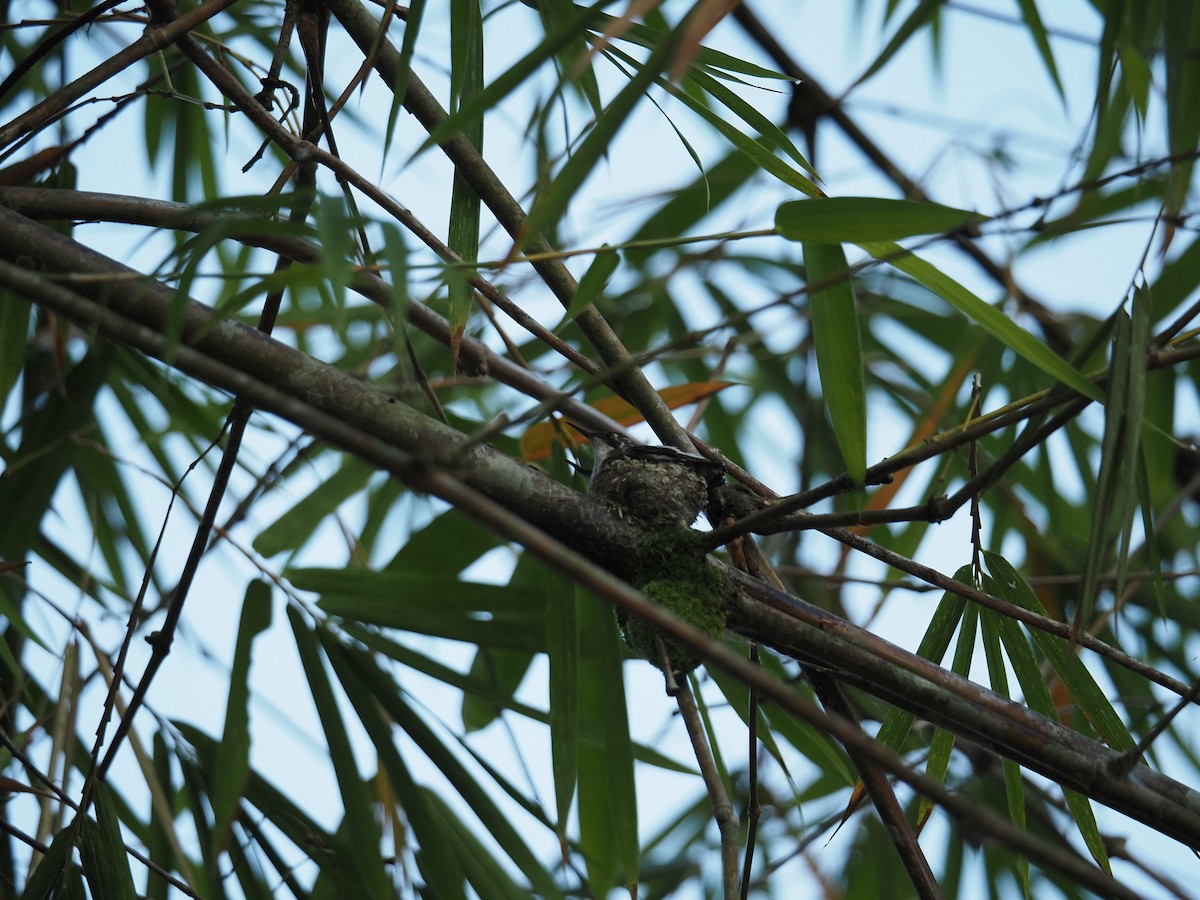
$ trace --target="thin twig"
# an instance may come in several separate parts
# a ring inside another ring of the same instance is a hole
[[[737,815],[725,789],[724,781],[716,766],[695,699],[688,682],[685,678],[678,686],[676,701],[712,804],[714,817],[720,834],[723,896],[727,900],[735,900],[738,896],[738,841],[740,826]]]

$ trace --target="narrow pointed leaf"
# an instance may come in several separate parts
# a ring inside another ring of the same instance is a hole
[[[638,842],[636,796],[633,775],[633,760],[623,678],[621,641],[612,609],[590,595],[582,598],[583,631],[588,635],[580,680],[581,690],[580,706],[582,726],[598,730],[603,736],[602,745],[581,744],[579,756],[579,796],[580,848],[586,859],[590,885],[595,894],[604,895],[616,882],[617,873],[622,870],[627,884],[636,882],[638,867]]]
[[[1055,721],[1059,720],[1058,713],[1040,668],[1025,635],[1015,621],[989,610],[982,610],[983,621],[993,620],[1008,659],[1017,677],[1028,704],[1034,710]],[[1084,841],[1095,860],[1108,871],[1109,867],[1107,852],[1088,798],[1064,787],[1064,797]],[[1001,587],[991,578],[985,575],[983,587],[1004,597]],[[995,554],[987,554],[989,570],[994,559],[1001,559]],[[999,678],[998,668],[993,670],[993,678]],[[996,563],[1000,569],[1008,563]],[[1035,637],[1045,632],[1033,632]],[[1071,658],[1078,662],[1078,658],[1071,654]],[[994,665],[989,658],[989,669]],[[1050,638],[1061,645],[1057,638]]]
[[[342,457],[339,469],[318,484],[315,489],[258,534],[253,543],[254,549],[265,556],[272,556],[278,553],[298,549],[326,519],[351,497],[361,491],[375,471],[372,467],[349,455]]]
[[[556,802],[556,825],[561,847],[566,848],[568,819],[577,783],[580,746],[580,660],[582,649],[580,590],[575,585],[556,573],[546,571],[544,578],[546,609],[546,641],[550,667],[549,684],[549,704],[552,770]]]
[[[344,807],[349,841],[348,848],[355,862],[355,876],[372,896],[386,896],[390,894],[390,885],[381,855],[380,834],[371,809],[371,798],[359,772],[347,730],[320,654],[316,637],[295,607],[288,607],[288,617],[308,682],[308,687],[320,718]]]
[[[971,319],[1007,347],[1047,374],[1084,396],[1100,402],[1104,396],[1095,385],[1084,379],[1081,374],[1044,344],[1014,322],[1000,310],[983,300],[928,262],[894,244],[876,243],[862,243],[861,247],[871,255],[908,274]]]
[[[806,244],[804,250],[806,270],[810,287],[809,302],[814,345],[824,398],[848,472],[856,484],[862,484],[866,467],[867,441],[866,402],[859,316],[852,283],[841,244]]]
[[[249,774],[251,738],[249,727],[249,681],[251,654],[254,638],[269,626],[271,618],[271,587],[265,580],[255,580],[248,585],[244,598],[230,679],[225,719],[211,799],[214,820],[213,835],[216,842],[212,850],[214,856],[226,846],[239,801]]]
[[[620,264],[621,260],[620,253],[605,246],[595,256],[595,257],[579,282],[577,290],[558,327],[570,321],[602,295],[604,288]]]
[[[593,128],[544,191],[540,191],[524,227],[525,241],[538,241],[542,232],[553,229],[584,182],[608,150],[615,135],[622,128],[659,74],[669,62],[674,48],[678,42],[678,34],[673,34],[652,52],[626,86],[610,101],[601,115],[597,117]]]
[[[76,831],[72,825],[61,829],[54,837],[47,852],[41,859],[26,881],[21,900],[41,900],[45,898],[58,896],[58,892],[63,892],[73,869],[75,878],[79,878],[79,871],[71,859],[75,845]]]
[[[831,197],[786,202],[777,208],[774,226],[782,236],[791,241],[826,244],[893,241],[917,235],[952,233],[967,228],[973,228],[989,218],[980,214],[927,202],[866,197]]]
[[[94,897],[116,900],[136,900],[137,894],[134,887],[131,870],[110,788],[101,783],[96,789],[94,806],[96,814],[96,820],[86,819],[81,823],[82,839],[81,853],[83,873]]]
[[[1123,752],[1133,749],[1136,742],[1106,695],[1072,647],[1063,639],[1036,629],[1030,632],[1039,649],[1051,663],[1073,700],[1107,744],[1114,749]],[[992,589],[1000,598],[1023,608],[1045,615],[1045,610],[1030,587],[1003,557],[985,550],[984,557],[992,579]],[[1044,678],[1041,682],[1044,690]]]
[[[394,679],[380,667],[371,656],[355,648],[344,646],[329,635],[322,635],[331,663],[344,686],[361,684],[364,692],[351,695],[351,700],[357,707],[373,699],[428,758],[477,817],[483,827],[523,873],[541,896],[557,897],[561,893],[544,867],[540,864],[511,820],[510,815],[496,804],[484,787],[403,697]],[[355,678],[347,676],[351,670]]]

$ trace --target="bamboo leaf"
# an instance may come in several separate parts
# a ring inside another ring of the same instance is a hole
[[[813,340],[823,394],[848,473],[856,484],[863,484],[866,465],[867,443],[866,398],[859,318],[853,287],[841,244],[804,244],[806,270],[810,287],[809,300]]]
[[[633,759],[623,678],[621,640],[611,608],[590,595],[582,598],[582,630],[588,635],[580,680],[581,726],[597,730],[603,736],[601,745],[581,744],[579,756],[579,786],[578,815],[580,827],[580,848],[586,858],[589,883],[596,896],[604,896],[616,883],[617,875],[622,869],[626,884],[636,883],[638,868],[637,806],[633,775]]]
[[[1028,641],[1015,621],[990,610],[980,610],[986,626],[992,621],[1030,707],[1050,719],[1058,722],[1058,714],[1049,690]],[[1082,837],[1098,864],[1108,870],[1109,866],[1104,843],[1088,799],[1064,787],[1064,797]],[[1002,588],[991,578],[984,576],[983,587],[1007,600]],[[994,679],[1002,677],[1002,662],[989,657],[989,667]],[[994,559],[1000,570],[1008,564],[997,555],[989,553],[987,557],[990,570]],[[1078,663],[1078,658],[1068,652],[1069,657]],[[1063,642],[1051,637],[1060,647]],[[1015,801],[1010,796],[1010,811]],[[1035,638],[1045,632],[1034,632]],[[1011,780],[1006,775],[1006,785]]]
[[[366,686],[355,667],[345,664],[339,654],[341,648],[335,648],[331,658],[339,679],[351,699],[358,717],[367,733],[396,792],[418,846],[416,862],[429,888],[438,897],[465,898],[462,869],[456,863],[456,844],[446,832],[442,819],[430,807],[429,795],[417,783],[403,757],[397,750],[390,723],[386,721],[373,690]]]
[[[324,636],[326,651],[343,685],[362,684],[362,690],[347,691],[353,704],[359,708],[376,701],[387,715],[428,758],[479,820],[484,828],[530,881],[539,896],[559,897],[562,893],[528,847],[506,812],[498,807],[486,790],[404,699],[394,681],[369,655],[341,644],[330,637]]]
[[[575,294],[556,330],[573,319],[602,295],[604,289],[621,262],[620,252],[610,249],[606,243],[596,254],[591,264],[580,280]]]
[[[110,788],[104,784],[97,784],[94,804],[96,819],[85,818],[81,824],[82,840],[81,848],[82,870],[94,897],[116,900],[136,900],[136,893],[121,831]]]
[[[568,825],[578,777],[581,729],[580,695],[581,687],[581,659],[583,651],[582,590],[569,579],[543,565],[536,570],[545,604],[546,645],[549,664],[549,716],[552,772],[555,792],[555,825],[564,862],[568,857]],[[551,462],[551,475],[561,478],[567,476],[565,459],[559,453]]]
[[[660,73],[668,64],[679,39],[678,30],[651,53],[628,83],[596,118],[593,128],[545,189],[540,191],[525,223],[523,244],[540,239],[541,233],[552,230],[565,212],[568,205],[601,158],[606,154],[617,132],[621,129]]]
[[[1035,0],[1018,0],[1019,9],[1044,65],[1061,99],[1065,102],[1065,94],[1046,29],[1040,15]]]
[[[346,727],[320,655],[316,636],[307,626],[298,610],[289,606],[288,617],[308,683],[308,688],[320,718],[345,811],[345,823],[348,841],[346,846],[355,866],[354,874],[371,896],[383,897],[390,894],[390,885],[380,852],[381,837],[371,809],[371,799],[359,772]]]
[[[1104,400],[1101,392],[1060,357],[995,307],[984,301],[928,262],[892,244],[864,243],[862,249],[912,277],[971,319],[1007,347],[1047,374],[1084,396],[1099,401]]]
[[[0,403],[6,401],[25,364],[26,354],[26,345],[29,340],[32,308],[29,302],[6,291],[1,291],[0,296]]]
[[[961,628],[950,670],[965,678],[969,676],[977,638],[978,608],[972,604],[962,609]],[[932,739],[924,774],[943,785],[949,771],[949,765],[956,738],[952,732],[939,728]],[[922,828],[935,807],[934,803],[926,796],[922,794],[918,810],[918,828]],[[1010,804],[1010,814],[1018,812],[1023,818],[1024,808],[1023,803],[1015,807]],[[1019,785],[1019,767],[1014,767]],[[957,598],[961,607],[966,602],[961,598]],[[1006,768],[1005,773],[1007,780],[1008,772]],[[1013,795],[1010,791],[1010,802]]]
[[[814,182],[774,155],[775,144],[770,137],[756,138],[748,135],[689,93],[678,93],[676,98],[703,119],[750,159],[759,169],[768,173],[790,187],[809,197],[823,197],[823,193]],[[610,52],[632,65],[637,65],[633,59],[615,48],[610,48]],[[669,85],[663,78],[655,78],[656,82],[665,88]],[[805,160],[802,166],[810,168]]]
[[[287,551],[296,552],[303,546],[317,528],[345,502],[364,488],[375,471],[373,467],[350,455],[344,455],[339,468],[330,476],[322,479],[312,491],[259,533],[253,543],[254,550],[266,557]]]
[[[860,85],[881,70],[899,51],[915,33],[925,26],[935,21],[945,0],[921,0],[915,8],[898,28],[888,43],[864,73],[854,83]]]
[[[947,590],[942,596],[916,651],[918,655],[936,664],[940,664],[955,632],[963,621],[963,635],[969,628],[964,618],[967,602],[959,595]],[[892,705],[887,709],[876,737],[880,744],[896,751],[900,750],[916,719],[915,715]],[[935,778],[942,746],[948,756],[954,742],[943,739],[939,744],[936,733],[926,772]],[[954,573],[954,580],[964,584],[973,584],[973,567],[969,564],[961,567]],[[849,810],[853,809],[858,798],[865,795],[865,789],[859,780]],[[929,812],[923,800],[918,813],[918,821],[923,823]],[[964,638],[960,636],[959,648],[963,647]],[[974,618],[969,627],[974,634]]]
[[[884,242],[923,234],[947,234],[966,229],[972,229],[990,218],[984,215],[928,202],[862,197],[831,197],[785,202],[777,208],[774,227],[782,236],[791,241],[820,244]]]
[[[482,91],[484,56],[483,27],[479,0],[451,0],[451,91],[452,109],[457,108]],[[481,200],[462,171],[456,169],[452,181],[448,234],[448,246],[464,261],[473,264],[478,258]],[[474,273],[470,270],[448,268],[446,281],[449,298],[449,315],[452,337],[451,343],[452,367],[458,367],[459,339],[465,329],[471,308],[474,289],[469,280]],[[484,117],[480,115],[463,123],[462,134],[481,154],[484,149]]]
[[[519,87],[553,56],[578,40],[581,29],[593,15],[593,10],[604,4],[600,2],[588,8],[577,7],[574,15],[561,21],[557,28],[549,34],[529,53],[507,68],[501,76],[485,88],[464,99],[455,112],[438,124],[414,154],[414,158],[436,144],[444,141],[456,132],[463,131],[473,122],[481,119],[486,112],[497,108],[506,97]]]
[[[51,897],[68,896],[70,881],[80,879],[80,870],[71,859],[75,845],[76,829],[73,825],[68,825],[55,834],[50,846],[26,880],[22,900],[43,900]],[[84,897],[80,890],[76,896]]]
[[[1065,640],[1039,630],[1032,630],[1032,636],[1041,651],[1051,663],[1073,700],[1100,735],[1113,749],[1123,752],[1135,748],[1136,742],[1087,668]],[[999,554],[985,551],[984,557],[993,581],[992,590],[1001,598],[1020,607],[1045,615],[1045,610],[1032,590],[1011,565]],[[1050,713],[1039,707],[1034,707],[1044,714],[1053,713],[1053,704],[1046,694]],[[1040,689],[1045,690],[1045,682],[1039,674]],[[1031,688],[1023,683],[1027,697]]]
[[[524,900],[529,896],[529,892],[520,888],[470,829],[436,792],[427,789],[422,790],[432,814],[438,818],[440,828],[455,847],[454,855],[469,883],[483,900]]]
[[[513,697],[529,669],[535,655],[532,651],[520,651],[482,646],[475,653],[468,676],[476,681],[484,683],[491,689],[487,692],[499,697]],[[494,722],[509,703],[497,703],[479,694],[472,693],[464,695],[461,710],[464,733],[482,730]],[[530,621],[528,626],[533,627],[534,622]]]
[[[249,584],[245,593],[230,679],[225,721],[216,769],[216,778],[211,794],[214,822],[212,855],[216,856],[227,845],[240,798],[249,775],[251,739],[249,727],[249,677],[253,639],[271,624],[271,587],[265,580],[256,580]]]

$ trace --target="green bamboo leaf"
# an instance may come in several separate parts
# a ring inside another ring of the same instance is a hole
[[[297,552],[312,535],[315,530],[345,502],[364,488],[376,471],[373,467],[353,456],[346,454],[341,457],[341,465],[331,476],[322,479],[315,489],[260,532],[253,542],[254,549],[265,557],[284,552]]]
[[[1029,649],[1018,629],[1008,628],[1016,624],[990,609],[977,609],[982,629],[984,650],[992,690],[1007,698],[1010,694],[1002,647],[1006,648],[1015,673],[1022,685],[1031,677],[1030,666],[1032,666],[1033,677],[1037,677],[1037,668]],[[1006,800],[1010,818],[1014,823],[1023,825],[1026,819],[1026,811],[1023,787],[1019,766],[1004,758],[1003,766]],[[1057,717],[1044,682],[1031,689],[1026,691],[1026,701],[1035,709],[1051,708],[1050,716]]]
[[[1149,535],[1156,534],[1153,501],[1146,461],[1145,446],[1138,460],[1137,487],[1142,514],[1143,533]],[[1147,557],[1147,563],[1152,575],[1151,583],[1154,591],[1158,614],[1165,619],[1167,614],[1166,610],[1167,598],[1162,562],[1157,542],[1151,539],[1144,544]]]
[[[353,240],[354,224],[347,210],[345,198],[341,195],[321,195],[313,209],[316,223],[317,239],[322,252],[321,271],[323,289],[332,291],[333,303],[328,311],[338,316],[336,323],[338,336],[344,338],[345,319],[341,314],[345,311],[346,289],[352,279],[352,263],[357,253]]]
[[[990,218],[981,214],[928,202],[865,197],[831,197],[786,202],[777,207],[775,228],[786,240],[828,244],[847,242],[858,243],[893,241],[917,235],[953,233],[963,229],[972,229]]]
[[[364,690],[346,691],[356,709],[370,702],[377,702],[391,720],[416,744],[472,811],[486,831],[523,873],[539,896],[558,897],[562,893],[528,847],[506,813],[497,806],[487,791],[403,698],[393,678],[381,669],[370,655],[342,644],[331,636],[322,634],[327,654],[343,685],[354,684],[348,674],[351,670],[364,686]]]
[[[603,104],[593,63],[593,53],[582,32],[556,53],[560,78],[564,82],[569,81],[590,106],[593,115],[599,115]],[[550,0],[536,4],[536,9],[543,22],[543,31],[547,34],[557,34],[580,8],[565,0]]]
[[[431,147],[445,140],[457,132],[463,131],[472,123],[481,119],[486,112],[499,108],[501,101],[524,83],[547,61],[567,47],[577,42],[583,27],[592,16],[595,9],[603,5],[606,0],[602,0],[589,8],[577,7],[574,15],[563,20],[556,30],[550,33],[529,53],[507,68],[502,75],[484,89],[464,98],[456,110],[436,126],[413,155],[414,159]]]
[[[175,854],[180,845],[175,827],[174,809],[165,808],[167,804],[151,803],[150,816],[145,841],[150,861],[168,872],[175,865],[184,873],[192,887],[197,887],[192,881],[190,866]],[[153,772],[164,797],[174,796],[174,780],[171,764],[172,753],[167,746],[163,731],[159,730],[153,737]],[[147,880],[146,893],[148,900],[166,900],[171,889],[166,881],[160,878],[151,877]]]
[[[769,145],[779,147],[798,165],[805,170],[814,178],[818,177],[815,170],[783,130],[775,122],[718,80],[704,72],[692,67],[686,77],[726,107],[760,135],[762,141]]]
[[[596,254],[592,262],[580,280],[575,294],[556,330],[574,318],[601,296],[605,287],[620,264],[621,259],[620,252],[610,249],[606,243]]]
[[[411,605],[437,607],[457,613],[484,612],[512,617],[540,612],[536,598],[530,598],[527,586],[519,583],[504,585],[459,580],[452,575],[394,570],[375,571],[368,568],[297,568],[285,570],[286,578],[299,590],[321,594],[323,608],[337,609],[340,614],[347,614],[352,602],[362,609],[364,618],[372,618],[398,606]]]
[[[456,844],[446,832],[441,818],[431,809],[427,793],[417,783],[396,747],[391,724],[386,721],[372,689],[366,686],[355,666],[347,664],[340,654],[340,648],[335,646],[331,653],[332,664],[387,774],[419,849],[415,859],[429,889],[435,897],[466,898],[462,872],[456,860]],[[390,686],[381,678],[375,683],[390,691],[396,689],[393,682]]]
[[[1026,701],[1031,708],[1055,722],[1060,719],[1043,675],[1027,639],[1016,621],[990,610],[981,610],[986,636],[989,622],[993,625],[1021,686]],[[1096,862],[1108,871],[1109,865],[1103,839],[1100,833],[1089,800],[1078,793],[1064,788],[1064,798],[1084,841]],[[1009,600],[1002,586],[995,579],[984,575],[983,588]],[[993,672],[993,678],[1003,678],[1003,662],[995,660],[989,654],[989,670]],[[987,553],[988,567],[992,569],[993,561],[1001,569],[1008,565],[997,554]],[[1078,657],[1067,651],[1069,657],[1079,663]],[[1066,647],[1064,643],[1051,637],[1061,647]],[[1045,632],[1034,632],[1035,639]]]
[[[520,651],[482,646],[476,650],[469,672],[469,678],[490,685],[492,695],[512,697],[522,682],[536,654],[530,650]],[[491,701],[479,694],[464,694],[461,710],[464,733],[482,730],[494,722],[509,704]],[[535,622],[529,621],[527,627],[535,627]]]
[[[402,231],[392,223],[381,223],[383,241],[379,254],[386,265],[391,291],[391,312],[393,328],[393,350],[401,377],[409,384],[415,383],[411,360],[415,353],[412,349],[409,339],[408,310],[411,303],[409,292],[409,269],[408,248]]]
[[[289,576],[296,588],[323,593],[317,605],[329,614],[358,621],[528,654],[543,651],[543,635],[531,623],[537,621],[542,609],[536,595],[531,595],[527,587],[518,584],[498,585],[460,581],[452,577],[404,573],[392,570],[381,572],[357,569],[343,570],[289,570]]]
[[[968,317],[1011,350],[1047,374],[1084,396],[1097,401],[1103,401],[1103,394],[1077,371],[1045,345],[1014,322],[998,309],[984,301],[928,262],[894,244],[884,243],[861,243],[861,248],[871,255],[908,274]]]
[[[561,575],[547,571],[545,575],[546,627],[546,642],[550,668],[549,681],[549,704],[552,770],[556,801],[556,828],[564,857],[566,856],[568,819],[577,783],[580,746],[580,659],[582,652],[581,617],[581,598],[579,588]]]
[[[271,619],[271,585],[264,580],[255,580],[248,585],[245,593],[230,677],[225,721],[216,769],[216,778],[211,791],[211,801],[214,822],[212,855],[216,856],[225,848],[250,769],[251,736],[249,729],[249,678],[251,655],[254,638],[269,626]]]
[[[26,345],[29,340],[32,308],[29,302],[7,291],[0,291],[0,403],[5,403],[25,364],[26,356]]]
[[[21,896],[22,900],[41,900],[66,894],[69,881],[80,879],[80,870],[71,859],[75,845],[76,829],[72,824],[61,829],[54,837],[46,853],[29,875]]]
[[[959,601],[962,614],[961,621],[962,625],[950,670],[964,677],[969,677],[976,643],[978,619],[978,608],[973,604],[962,607],[965,602],[960,596]],[[934,735],[925,768],[925,775],[944,785],[949,769],[949,765],[956,739],[952,732],[938,727]],[[917,821],[923,824],[936,805],[927,796],[921,795]],[[1023,803],[1019,808],[1022,816],[1024,811]],[[1019,782],[1019,767],[1014,767],[1016,771]],[[970,569],[964,566],[960,573]]]
[[[429,808],[438,821],[441,828],[455,847],[454,855],[468,881],[478,896],[484,900],[526,900],[529,896],[529,891],[518,886],[473,832],[436,792],[424,788],[424,794]]]
[[[1082,661],[1065,640],[1038,630],[1032,630],[1032,636],[1039,649],[1051,663],[1074,702],[1106,743],[1119,752],[1131,750],[1136,746],[1136,742],[1108,699]],[[993,583],[990,589],[1003,600],[1046,616],[1045,610],[1030,587],[1003,557],[993,552],[985,551],[984,555]],[[1028,699],[1030,687],[1023,684]],[[1045,683],[1041,678],[1043,691]]]
[[[1149,63],[1144,56],[1129,44],[1122,43],[1117,50],[1121,65],[1123,80],[1134,104],[1139,120],[1144,121],[1147,113],[1151,86],[1153,79]]]
[[[954,633],[963,617],[966,601],[960,595],[947,591],[942,596],[916,651],[918,655],[936,664],[940,664],[949,645]],[[897,751],[907,736],[915,719],[914,715],[895,707],[889,707],[876,737],[878,743]],[[973,585],[973,568],[970,564],[960,567],[954,574],[954,580],[965,585]]]
[[[427,0],[410,0],[404,22],[404,34],[398,58],[395,79],[391,86],[392,98],[385,130],[382,160],[386,160],[396,133],[396,125],[403,106],[407,90],[407,84],[411,70],[411,62],[414,54]]]
[[[1129,463],[1122,468],[1116,491],[1117,521],[1120,528],[1117,555],[1117,578],[1113,594],[1118,597],[1123,596],[1130,563],[1132,531],[1136,509],[1140,498],[1144,505],[1150,500],[1144,489],[1144,472],[1141,442],[1147,403],[1147,376],[1145,356],[1150,340],[1150,293],[1144,284],[1137,284],[1134,289],[1131,307],[1130,327],[1129,372],[1120,450],[1121,457]],[[1152,513],[1150,506],[1143,506],[1148,516]],[[1155,534],[1152,528],[1145,534]]]
[[[842,778],[846,784],[853,784],[856,779],[853,768],[842,750],[826,735],[788,715],[779,715],[772,707],[760,704],[757,711],[759,741],[775,760],[791,783],[792,775],[787,764],[787,759],[780,749],[776,734],[827,775]],[[715,683],[730,706],[745,723],[749,724],[749,691],[743,683],[717,667],[707,670],[707,677]],[[765,668],[777,668],[765,661]]]
[[[315,861],[318,866],[347,870],[345,850],[338,840],[291,798],[272,786],[260,773],[252,769],[244,794],[246,801],[262,813],[268,821],[296,846],[315,845],[330,848],[330,852],[321,854]],[[179,754],[175,757],[185,778],[194,784],[215,781],[215,767],[220,743],[185,721],[172,719],[171,726],[183,736],[193,752]],[[203,802],[202,793],[195,792],[195,796]]]
[[[856,80],[855,85],[860,85],[883,68],[917,31],[928,24],[934,23],[945,0],[920,0],[916,7],[899,27],[888,43],[864,73]]]
[[[1108,85],[1098,90],[1096,96],[1099,106],[1096,116],[1095,134],[1091,143],[1091,150],[1080,181],[1085,183],[1100,176],[1110,166],[1120,153],[1127,130],[1127,121],[1132,99],[1122,83],[1111,98],[1107,95]]]
[[[1200,39],[1200,11],[1191,3],[1169,3],[1164,7],[1162,32],[1166,79],[1167,123],[1170,152],[1181,157],[1192,152],[1200,139],[1200,63],[1193,52]],[[1194,168],[1194,159],[1181,159],[1171,170],[1165,215],[1172,217],[1179,213],[1187,198]]]
[[[482,17],[478,0],[451,0],[451,110],[457,109],[483,90],[484,47]],[[452,182],[448,235],[448,246],[464,261],[473,264],[478,258],[481,200],[463,173],[456,168]],[[447,269],[447,287],[449,298],[449,317],[452,333],[459,334],[465,329],[473,303],[474,289],[469,280],[473,272],[465,269]],[[480,115],[462,124],[462,134],[481,154],[484,149],[484,117]],[[452,352],[456,352],[458,344],[452,341]]]
[[[841,244],[805,244],[803,249],[809,287],[809,303],[814,346],[823,394],[848,472],[856,484],[863,484],[866,465],[867,443],[866,401],[859,317],[851,279]]]
[[[85,818],[81,824],[81,851],[82,871],[94,897],[116,900],[136,900],[137,896],[111,791],[107,785],[101,783],[96,786],[94,805],[97,819]]]
[[[776,156],[773,149],[776,145],[768,138],[755,138],[746,134],[715,111],[686,92],[676,93],[676,98],[703,119],[756,164],[759,168],[806,196],[820,197],[824,194],[810,179]],[[636,61],[614,48],[609,49],[613,55],[625,60],[631,65],[636,65]],[[655,82],[664,87],[668,86],[664,79],[658,78]]]
[[[1111,551],[1116,537],[1117,550],[1118,582],[1122,583],[1128,555],[1128,538],[1136,495],[1138,443],[1144,408],[1145,371],[1144,356],[1148,332],[1143,300],[1138,306],[1140,347],[1135,339],[1131,319],[1123,310],[1116,313],[1113,345],[1105,408],[1105,425],[1101,445],[1101,462],[1095,489],[1095,505],[1076,621],[1084,623],[1091,621],[1101,569],[1112,559]]]
[[[653,51],[630,80],[608,104],[602,114],[597,117],[591,130],[550,183],[538,195],[524,225],[524,243],[539,240],[542,233],[553,229],[580,188],[600,160],[608,153],[614,138],[670,60],[678,43],[680,32],[678,28]]]
[[[661,206],[645,220],[632,237],[630,243],[635,244],[641,241],[670,239],[688,232],[714,209],[727,201],[754,176],[760,172],[760,167],[738,148],[735,148],[695,180],[676,192]],[[633,266],[641,267],[654,250],[630,246],[625,253],[626,260]]]
[[[621,40],[651,49],[658,48],[668,37],[667,27],[654,27],[650,24],[644,24],[624,18],[619,21],[616,17],[606,13],[599,12],[594,14],[591,30],[598,34],[611,33],[615,24],[619,31]],[[694,59],[693,68],[700,66],[753,77],[789,81],[795,80],[789,76],[746,60],[701,45]],[[651,14],[647,13],[647,22],[651,20]]]
[[[1024,831],[1027,823],[1026,808],[1024,796],[1024,784],[1019,764],[1006,758],[1001,761],[1007,803],[1010,819],[1017,828]],[[1024,856],[1019,856],[1015,862],[1024,897],[1028,900],[1032,899],[1029,860]]]
[[[388,572],[431,573],[439,577],[448,572],[460,572],[487,552],[500,544],[496,536],[460,511],[451,509],[436,517],[423,528],[411,535],[386,567]]]
[[[1021,15],[1029,32],[1035,43],[1039,54],[1060,98],[1065,102],[1065,94],[1055,61],[1052,48],[1043,22],[1040,16],[1035,0],[1017,0]]]
[[[581,744],[579,755],[579,782],[578,815],[580,827],[580,848],[586,858],[589,883],[594,894],[604,896],[616,883],[618,872],[622,872],[626,884],[636,884],[638,870],[637,815],[632,748],[629,735],[622,664],[623,654],[621,640],[611,608],[590,595],[581,598],[582,631],[588,635],[580,675],[580,707],[582,727],[598,730],[604,737],[601,745]]]
[[[382,897],[391,895],[390,885],[380,848],[381,836],[371,809],[371,798],[360,774],[349,739],[349,735],[320,654],[316,635],[307,627],[302,614],[296,607],[288,606],[288,617],[308,683],[308,688],[318,713],[344,807],[348,841],[346,847],[355,867],[355,876],[370,896]]]
[[[548,714],[536,708],[520,702],[513,697],[510,691],[501,690],[490,680],[483,680],[470,673],[464,674],[427,655],[391,639],[377,630],[349,621],[342,624],[346,633],[373,650],[407,667],[424,674],[462,692],[479,696],[494,707],[509,710],[529,719],[543,724],[549,721]]]
[[[85,357],[70,369],[60,389],[49,392],[23,424],[19,449],[5,458],[5,467],[0,482],[0,547],[0,561],[25,560],[38,540],[41,521],[51,507],[53,497],[65,475],[79,465],[82,454],[72,437],[88,430],[95,421],[94,405],[98,394],[107,382],[112,362],[118,351],[111,343],[101,342],[90,347]],[[0,578],[0,616],[27,638],[49,651],[48,645],[28,626],[21,608],[23,589],[17,581]],[[22,671],[5,642],[0,642],[0,660],[16,674]]]

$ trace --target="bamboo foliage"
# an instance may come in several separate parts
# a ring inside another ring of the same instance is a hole
[[[812,894],[973,896],[982,877],[998,893],[1123,896],[1186,895],[1179,845],[1200,846],[1199,762],[1193,745],[1197,472],[1194,321],[1200,254],[1187,220],[1200,127],[1200,11],[1176,2],[1111,7],[1088,36],[1050,24],[1032,0],[1015,15],[1049,103],[1077,103],[1071,43],[1088,43],[1091,113],[1052,195],[1033,193],[1020,155],[988,171],[1014,189],[990,207],[957,195],[952,180],[909,175],[899,146],[864,129],[862,96],[917,54],[949,59],[955,4],[863,5],[852,14],[874,55],[845,64],[841,96],[804,68],[818,35],[771,28],[769,3],[362,4],[359,0],[287,0],[284,4],[152,1],[8,17],[0,41],[0,367],[0,617],[1,894],[8,896],[364,897],[782,895]],[[586,495],[587,454],[567,420],[596,431],[634,425],[652,440],[725,463],[729,483],[696,531],[671,536]],[[1082,312],[1024,263],[1132,225],[1144,249],[1128,280]],[[717,637],[665,602],[663,583],[694,569],[687,602],[711,583],[727,628]],[[689,674],[637,659],[621,634],[638,623],[704,665]],[[867,191],[824,158],[828,146],[868,170]],[[658,165],[650,121],[690,169]],[[612,205],[650,178],[655,188],[628,213]]]

